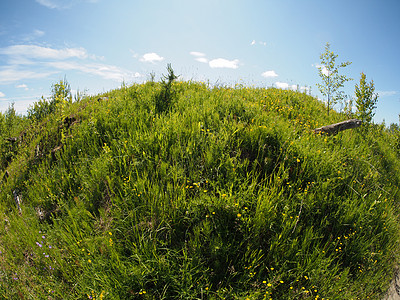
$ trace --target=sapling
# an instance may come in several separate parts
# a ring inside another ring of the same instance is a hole
[[[162,90],[161,91],[157,96],[156,94],[156,104],[155,102],[156,107],[156,111],[159,113],[166,111],[170,108],[171,102],[174,94],[172,89],[172,85],[173,81],[177,79],[180,76],[176,76],[171,66],[171,64],[168,64],[167,67],[168,75],[164,75],[161,81]]]
[[[345,82],[353,80],[344,75],[339,75],[339,70],[351,64],[351,62],[343,62],[339,64],[336,63],[336,59],[339,55],[334,54],[334,52],[330,50],[330,44],[326,42],[325,51],[320,56],[321,61],[321,65],[318,66],[319,71],[319,75],[322,80],[322,84],[317,84],[318,88],[323,95],[323,96],[327,97],[327,105],[328,103],[327,112],[328,116],[331,108],[333,106],[338,102],[341,102],[344,98],[344,92],[340,90],[344,85]]]

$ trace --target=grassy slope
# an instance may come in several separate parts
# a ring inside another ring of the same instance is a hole
[[[135,85],[108,92],[109,101],[99,101],[89,98],[77,102],[37,124],[26,125],[23,138],[8,165],[3,161],[0,176],[7,170],[11,176],[0,184],[0,212],[4,220],[0,225],[0,295],[8,300],[24,295],[25,299],[193,299],[357,299],[379,299],[387,288],[397,255],[400,164],[398,153],[393,151],[393,137],[379,125],[364,133],[359,130],[348,130],[331,137],[312,134],[310,129],[345,119],[343,115],[333,113],[327,119],[324,106],[314,98],[298,92],[237,86],[233,88],[210,88],[201,83],[175,82],[173,88],[175,92],[170,111],[155,113],[155,99],[162,87],[157,83]],[[22,198],[22,215],[18,214],[11,194],[17,187]],[[64,122],[66,116],[72,117],[72,124]],[[62,145],[61,150],[51,154],[51,150]]]

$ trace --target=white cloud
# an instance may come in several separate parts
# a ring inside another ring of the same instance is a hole
[[[202,63],[208,63],[209,62],[207,58],[203,57],[197,57],[195,60]]]
[[[209,62],[209,66],[212,68],[227,68],[236,69],[238,68],[239,60],[237,59],[233,60],[229,60],[221,58],[217,58],[210,61]]]
[[[327,68],[326,67],[326,66],[318,64],[316,64],[311,66],[315,66],[317,69],[321,69],[321,71],[324,75],[328,76],[329,74],[329,72]]]
[[[22,89],[29,90],[29,89],[26,84],[20,84],[15,87],[17,88],[21,88]]]
[[[275,82],[276,87],[282,89],[286,89],[290,86],[289,85],[288,83],[280,82]]]
[[[193,51],[189,53],[191,54],[190,55],[194,56],[196,61],[203,63],[208,63],[209,61],[206,57],[205,58],[206,54],[201,52]]]
[[[238,59],[232,60],[228,60],[223,58],[219,58],[210,60],[207,58],[205,53],[195,51],[191,51],[193,52],[190,52],[190,55],[194,56],[196,61],[208,64],[212,68],[226,68],[237,69],[239,64],[239,60]]]
[[[272,70],[268,71],[266,71],[261,74],[261,76],[266,77],[264,78],[276,77],[279,75],[277,74],[276,73],[276,72]]]
[[[311,92],[311,87],[305,86],[296,86],[296,88],[291,88],[294,90],[300,90],[298,91],[308,94],[312,93]]]
[[[190,52],[190,55],[198,57],[204,57],[207,55],[204,53],[195,51],[191,51],[193,52]]]
[[[164,58],[160,56],[156,53],[152,52],[154,53],[148,53],[144,54],[140,60],[140,61],[145,62],[149,62],[153,63],[163,61],[164,59]]]
[[[289,89],[296,90],[298,86],[296,85],[289,85],[288,83],[282,82],[275,82],[276,87],[280,89]]]
[[[254,39],[251,43],[252,46],[256,44],[256,41]]]
[[[0,98],[2,98],[6,96],[4,93],[0,92]]]

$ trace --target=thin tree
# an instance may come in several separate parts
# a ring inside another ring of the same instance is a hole
[[[340,75],[339,70],[351,64],[351,62],[343,62],[339,64],[336,63],[336,59],[339,55],[334,54],[334,52],[330,50],[330,44],[326,42],[325,51],[320,56],[321,61],[321,65],[318,66],[319,71],[319,75],[322,80],[322,84],[316,84],[319,90],[327,99],[328,106],[327,109],[328,116],[329,114],[330,108],[334,106],[337,102],[341,102],[345,98],[344,92],[340,90],[344,85],[345,82],[353,80],[344,75]]]

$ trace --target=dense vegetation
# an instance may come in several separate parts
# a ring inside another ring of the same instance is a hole
[[[379,125],[343,131],[333,136],[314,134],[312,128],[344,120],[350,117],[333,111],[327,116],[324,104],[307,94],[289,90],[254,88],[238,85],[234,87],[213,87],[203,83],[175,81],[170,76],[169,81],[134,84],[94,97],[85,97],[76,101],[55,98],[48,102],[43,99],[31,109],[27,117],[17,116],[12,107],[0,118],[0,296],[6,299],[235,299],[380,299],[386,291],[398,258],[400,165],[399,132]],[[20,212],[12,194],[19,195]]]

